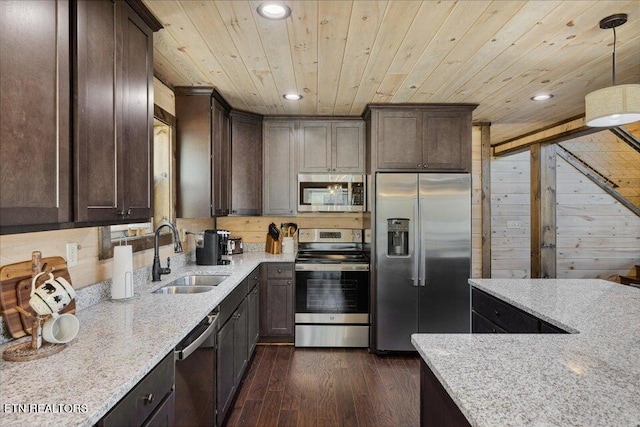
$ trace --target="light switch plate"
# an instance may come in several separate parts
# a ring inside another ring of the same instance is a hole
[[[78,263],[78,244],[74,242],[69,242],[71,243],[67,243],[66,247],[67,257],[67,266],[70,267],[76,266]]]

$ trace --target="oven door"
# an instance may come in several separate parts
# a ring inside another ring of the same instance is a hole
[[[369,324],[369,272],[368,264],[296,264],[296,323],[360,323]]]
[[[369,269],[367,264],[298,264],[296,266],[296,302],[295,325],[295,347],[356,347],[365,348],[369,346]]]

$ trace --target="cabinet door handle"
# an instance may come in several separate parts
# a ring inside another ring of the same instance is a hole
[[[153,393],[150,393],[143,398],[145,404],[149,404],[153,402],[154,397]]]
[[[422,168],[422,164],[417,164],[417,168]]]
[[[500,312],[498,310],[494,310],[494,313],[496,317],[499,317],[500,316]]]
[[[327,168],[327,171],[331,171],[331,168]]]
[[[278,274],[279,273],[282,273],[282,270],[281,269],[277,269]]]
[[[293,283],[291,281],[287,281],[287,284],[290,285]]]

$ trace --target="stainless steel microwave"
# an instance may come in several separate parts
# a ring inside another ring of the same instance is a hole
[[[361,212],[365,211],[365,180],[363,175],[337,174],[298,174],[298,212]]]

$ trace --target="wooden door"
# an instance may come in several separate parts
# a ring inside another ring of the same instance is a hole
[[[248,303],[246,297],[234,313],[234,360],[233,369],[235,378],[234,383],[237,389],[241,381],[248,362],[248,334],[248,309],[247,311]]]
[[[212,216],[212,204],[210,187],[212,183],[211,173],[212,169],[211,156],[211,90],[201,93],[194,93],[188,88],[176,90],[176,118],[179,124],[177,128],[177,172],[178,180],[177,203],[177,216],[183,218],[203,218]]]
[[[291,279],[269,279],[267,283],[266,308],[267,306],[266,321],[266,335],[282,335],[293,336],[294,332],[293,327],[294,324],[293,319],[294,315],[293,310],[294,305],[293,294],[293,284]]]
[[[4,52],[0,63],[0,109],[2,116],[0,131],[0,228],[4,233],[5,227],[62,223],[71,221],[70,186],[70,110],[69,63],[69,5],[67,0],[41,2],[21,1],[0,1],[0,51]]]
[[[261,215],[262,207],[262,116],[231,112],[231,215]]]
[[[217,357],[216,378],[217,420],[223,421],[228,410],[234,394],[235,389],[234,354],[234,322],[233,315],[218,332],[217,339],[218,346],[216,357]]]
[[[76,46],[76,66],[74,80],[76,96],[74,110],[75,189],[76,212],[75,219],[79,221],[111,221],[124,218],[124,207],[118,197],[123,191],[123,187],[118,186],[118,161],[121,154],[118,149],[118,141],[123,137],[120,133],[122,88],[118,83],[122,70],[120,66],[121,50],[121,39],[115,34],[121,34],[120,16],[122,3],[111,1],[78,1],[77,6],[77,14],[75,42]]]
[[[343,173],[353,173],[364,174],[365,170],[364,165],[364,121],[346,120],[332,123],[332,151],[332,172]]]
[[[122,154],[120,157],[118,179],[122,180],[122,189],[123,207],[127,213],[126,221],[148,221],[152,215],[153,180],[153,62],[152,58],[153,46],[153,33],[146,23],[125,3],[122,3],[122,83],[122,137],[118,144]]]
[[[464,172],[470,170],[471,140],[471,112],[463,111],[425,111],[423,118],[423,139],[422,156],[425,169],[436,171],[459,171]]]
[[[332,159],[331,152],[332,146],[331,142],[332,136],[332,129],[331,122],[327,121],[320,121],[302,120],[299,124],[299,135],[298,139],[299,147],[299,161],[298,165],[300,173],[326,173],[332,171]]]
[[[247,357],[249,360],[252,356],[259,338],[259,285],[254,288],[247,297],[247,334],[248,338],[247,349]]]
[[[296,193],[297,181],[297,173],[295,163],[295,133],[296,125],[295,121],[265,121],[263,126],[264,138],[263,156],[264,164],[263,180],[264,184],[263,215],[294,215],[297,210],[297,197]]]
[[[377,119],[377,143],[378,169],[422,169],[422,134],[423,124],[422,111],[415,109],[394,109],[392,110],[380,110],[373,112]]]
[[[229,119],[228,114],[219,102],[212,100],[211,122],[212,130],[212,173],[211,196],[213,203],[213,214],[217,216],[226,215],[229,213],[229,189],[230,181],[229,177],[230,171],[230,158]]]

